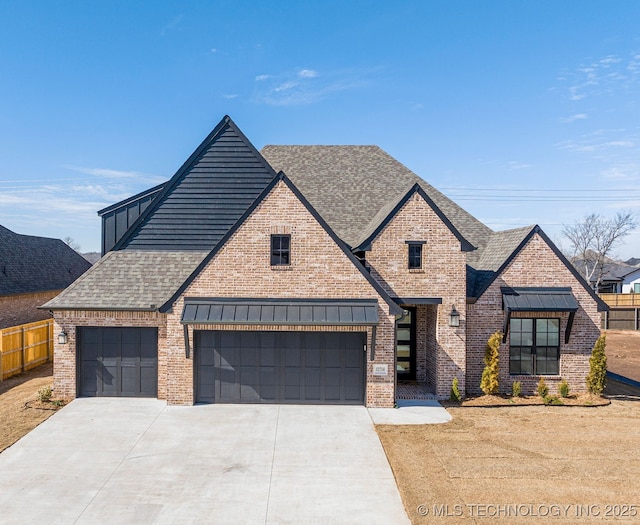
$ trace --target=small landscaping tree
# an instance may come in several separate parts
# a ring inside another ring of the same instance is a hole
[[[503,334],[498,331],[493,334],[489,339],[486,346],[484,359],[485,367],[483,371],[480,386],[483,392],[487,395],[497,394],[499,386],[499,350]]]
[[[512,386],[512,396],[515,397],[520,397],[522,392],[521,387],[521,382],[519,381],[513,381]]]
[[[590,367],[589,373],[586,379],[587,387],[588,391],[593,394],[600,395],[603,393],[606,383],[607,360],[605,351],[606,343],[606,335],[602,334],[598,339],[595,344],[589,361]]]
[[[548,395],[549,391],[549,389],[543,377],[541,377],[538,383],[537,390],[538,393],[540,397],[544,398]]]
[[[561,396],[561,397],[566,398],[568,397],[570,392],[570,388],[568,382],[563,378],[559,385],[559,392]]]
[[[450,396],[450,400],[453,402],[460,402],[462,397],[459,389],[458,378],[454,377],[452,384]]]

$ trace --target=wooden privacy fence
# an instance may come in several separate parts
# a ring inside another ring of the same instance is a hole
[[[621,308],[640,307],[640,294],[634,293],[615,294],[611,293],[600,293],[600,298],[607,303],[610,307],[615,308]]]
[[[53,355],[53,319],[45,320],[7,328],[0,330],[0,381],[34,368],[52,359]]]

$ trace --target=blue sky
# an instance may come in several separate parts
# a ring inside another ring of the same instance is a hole
[[[100,250],[100,223],[95,211],[170,178],[218,121],[228,113],[259,149],[266,144],[377,144],[494,229],[504,229],[536,223],[562,244],[560,228],[594,211],[610,216],[622,209],[640,210],[640,1],[409,1],[169,2],[89,1],[29,2],[0,0],[0,224],[19,233],[76,239],[83,251]],[[640,232],[635,231],[618,251],[620,257],[640,256]]]

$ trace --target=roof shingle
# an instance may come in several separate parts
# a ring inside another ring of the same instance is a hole
[[[146,310],[151,312],[166,303],[206,256],[208,252],[170,252],[125,250],[116,252],[109,252],[89,271],[59,295],[47,303],[41,308],[56,309]]]
[[[90,263],[61,240],[57,239],[17,234],[6,228],[0,226],[0,296],[27,293],[64,289],[91,267]]]

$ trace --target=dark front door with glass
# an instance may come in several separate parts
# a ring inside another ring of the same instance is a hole
[[[415,351],[416,317],[416,311],[415,307],[403,307],[404,311],[404,316],[397,321],[396,339],[397,359],[397,378],[400,380],[415,380],[416,376],[416,355]]]

